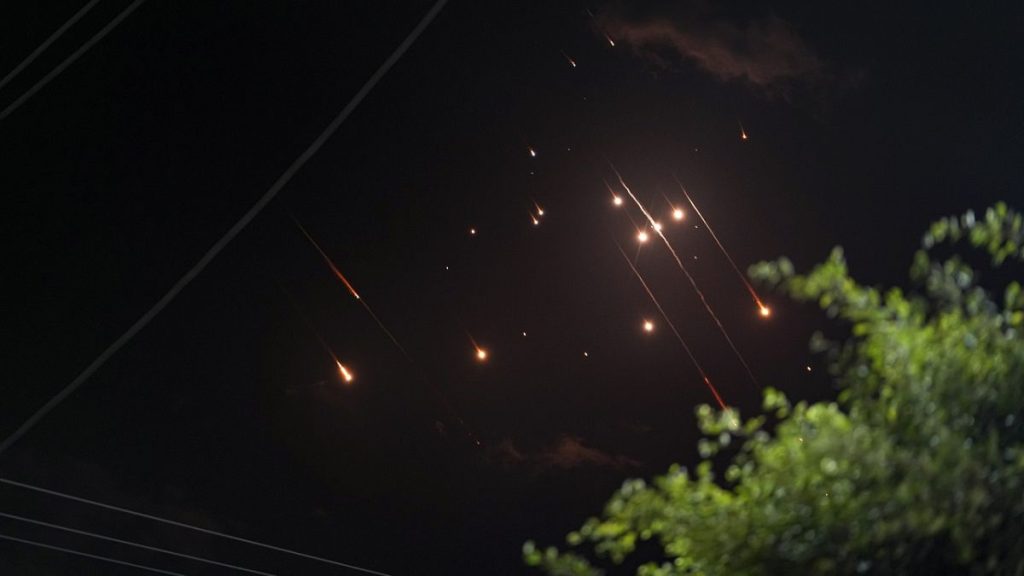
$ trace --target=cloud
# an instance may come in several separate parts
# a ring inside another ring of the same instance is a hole
[[[528,452],[516,446],[512,440],[506,439],[491,449],[492,460],[506,467],[529,467],[538,471],[555,470],[568,470],[586,467],[598,467],[622,469],[639,467],[640,463],[623,455],[616,455],[588,446],[578,437],[563,434],[555,442],[536,452]]]
[[[691,62],[722,81],[744,81],[771,94],[785,93],[796,83],[814,83],[822,79],[825,67],[822,61],[800,37],[789,23],[774,15],[752,20],[742,25],[720,18],[716,18],[703,9],[697,9],[673,18],[659,17],[628,18],[619,16],[606,16],[601,19],[602,26],[618,43],[630,45],[637,52],[663,62],[661,56],[666,50],[685,60]]]

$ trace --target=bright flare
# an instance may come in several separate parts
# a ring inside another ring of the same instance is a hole
[[[656,232],[660,232],[662,229],[662,225],[658,222],[654,222],[652,226]]]
[[[763,304],[759,304],[759,312],[762,317],[768,317],[771,315],[771,311],[768,307]]]
[[[623,203],[622,197],[618,196],[613,196],[613,204],[616,206],[621,206]]]
[[[675,208],[673,212],[673,219],[677,221],[680,221],[684,219],[685,215],[683,210],[679,208]]]
[[[487,359],[488,355],[487,351],[481,348],[477,348],[476,351],[476,356],[479,361],[484,361]]]
[[[615,47],[615,43],[613,39],[606,33],[604,35],[606,39],[611,47]]]
[[[537,155],[535,151],[532,147],[529,147],[529,153],[531,157],[536,157]]]
[[[647,232],[642,230],[638,233],[637,238],[640,243],[644,243],[648,241],[649,237],[647,233]]]
[[[350,383],[354,380],[354,376],[352,374],[340,361],[336,360],[337,367],[342,378],[345,383]]]
[[[540,221],[536,217],[531,214],[531,219],[532,223],[534,226],[538,226],[540,223]]]
[[[475,235],[477,234],[477,230],[474,228],[470,228],[469,230],[469,234],[471,235]]]
[[[645,320],[643,324],[643,328],[645,332],[652,332],[654,328],[654,326],[653,322],[649,320]]]

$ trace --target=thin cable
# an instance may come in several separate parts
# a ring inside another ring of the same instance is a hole
[[[90,0],[87,4],[80,9],[34,50],[19,64],[0,81],[0,90],[19,73],[33,62],[39,55],[62,35],[66,31],[88,13],[100,0]]]
[[[246,213],[213,245],[205,255],[172,286],[166,294],[79,374],[76,378],[36,412],[0,444],[0,456],[50,411],[78,388],[165,308],[263,209],[291,179],[319,150],[368,94],[409,48],[446,4],[448,0],[438,0],[418,24],[319,136],[313,142],[286,170]],[[135,6],[143,0],[136,0]]]
[[[0,517],[3,517],[27,523],[85,536],[97,539],[116,543],[136,548],[188,559],[206,564],[219,566],[253,574],[265,576],[277,576],[271,573],[250,569],[227,563],[147,545],[139,543],[107,536],[87,531],[50,523],[16,515],[0,512]]]
[[[25,489],[109,510],[115,511],[165,524],[260,547],[332,565],[379,576],[390,576],[389,574],[296,551],[228,534],[205,528],[199,527],[120,507],[24,483],[15,481],[5,478],[0,478],[0,483]]]
[[[141,5],[146,0],[135,0],[97,33],[79,48],[2,111],[0,111],[0,122],[5,119],[25,102],[73,63],[93,46],[100,41],[110,32]]]
[[[85,557],[119,565],[132,567],[146,571],[173,576],[188,576],[184,574],[120,560],[108,557],[83,552],[26,539],[19,538],[3,534],[0,534],[0,539],[17,542],[29,545],[62,552],[78,556]]]

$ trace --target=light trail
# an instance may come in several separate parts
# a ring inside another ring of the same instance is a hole
[[[726,405],[718,391],[683,338],[678,331],[637,269],[632,263],[620,245],[616,241],[615,245],[631,270],[639,281],[647,294],[650,298],[701,376],[702,380],[714,397],[717,403],[723,411],[727,409]],[[649,321],[644,325],[645,331],[649,332],[653,329],[653,325]],[[647,331],[647,324],[651,324],[651,329]]]
[[[757,306],[761,315],[765,317],[769,316],[771,312],[759,296],[754,288],[742,273],[733,259],[715,233],[710,225],[697,207],[680,181],[673,175],[674,178],[693,209],[703,223],[722,253],[726,258]]]
[[[688,271],[664,234],[658,230],[654,232],[660,237],[681,270],[698,296],[705,309],[714,321],[719,330],[741,364],[756,387],[761,387],[745,359],[738,349],[709,303],[693,277]],[[628,195],[639,208],[653,228],[655,223],[654,219],[633,193],[615,167],[609,163],[620,183]]]
[[[571,67],[576,69],[577,65],[574,59],[569,56],[564,50],[561,50],[561,53],[571,66]]]
[[[475,350],[475,355],[476,359],[480,362],[484,362],[488,359],[489,355],[488,351],[484,348],[480,346],[471,334],[467,330],[466,332],[467,336],[471,342]]]
[[[52,410],[70,396],[112,357],[141,331],[173,301],[223,250],[268,205],[299,171],[325,144],[380,81],[414,43],[446,5],[448,0],[437,0],[420,21],[309,146],[298,156],[260,197],[211,247],[204,255],[173,284],[165,294],[104,350],[69,383],[42,406],[0,443],[0,456],[27,433]],[[136,0],[95,36],[56,68],[26,94],[24,98],[47,82],[103,36],[140,4],[142,0]],[[4,116],[5,112],[0,114],[0,121]],[[13,104],[5,110],[12,110]]]
[[[370,316],[393,343],[410,362],[412,362],[411,358],[404,347],[399,343],[397,339],[373,311],[368,304],[356,291],[352,285],[336,266],[331,259],[296,218],[292,216],[292,220],[307,239],[319,253],[324,261],[339,280],[343,283],[350,293],[363,307]]]
[[[284,295],[293,309],[337,366],[341,380],[347,384],[352,382],[354,378],[350,372],[342,365],[337,356],[313,324],[299,306],[295,300],[282,284],[275,279],[275,283]]]

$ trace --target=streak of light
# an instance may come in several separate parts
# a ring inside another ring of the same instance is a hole
[[[530,215],[532,224],[537,227],[540,223],[540,222],[536,216],[535,216],[531,213]]]
[[[615,47],[616,45],[614,41],[611,37],[611,36],[604,32],[604,36],[607,41],[611,47]]]
[[[740,128],[741,133],[740,131],[741,139],[744,140],[748,140],[748,136],[743,126],[741,121],[737,120]]]
[[[641,284],[645,291],[652,301],[699,373],[704,383],[712,394],[721,409],[726,411],[726,405],[717,389],[713,384],[687,344],[674,325],[635,266],[630,262],[628,257],[621,247],[616,241],[616,246],[629,267]]]
[[[754,384],[760,389],[760,385],[745,359],[738,349],[709,303],[693,277],[688,271],[669,241],[661,231],[655,231],[661,239],[698,296],[704,308],[714,321],[717,327]],[[615,173],[620,183],[628,195],[639,208],[650,224],[654,224],[654,219],[633,193],[613,164],[612,169]]]
[[[485,362],[489,356],[489,352],[485,348],[481,347],[468,331],[466,333],[474,349],[474,354],[479,363]]]
[[[563,49],[561,53],[567,61],[571,66],[571,67],[576,69],[577,65],[574,59],[569,56]]]
[[[353,380],[351,375],[344,368],[333,351],[307,316],[292,296],[290,292],[284,288],[284,286],[275,280],[275,282],[293,309],[337,366],[343,381],[350,384]]]
[[[771,312],[770,308],[764,304],[763,300],[759,296],[754,288],[737,266],[735,262],[715,233],[713,229],[697,207],[685,188],[676,177],[676,182],[715,242],[752,298],[757,307],[761,316],[766,317],[770,316]]]
[[[340,374],[345,383],[349,383],[353,382],[354,378],[353,374],[339,361],[335,358],[336,363]]]
[[[420,21],[323,130],[256,201],[210,248],[201,258],[178,279],[153,305],[106,348],[69,383],[35,412],[0,443],[0,455],[6,451],[57,406],[77,390],[167,307],[260,213],[288,184],[307,162],[317,154],[380,81],[402,57],[445,6],[448,0],[437,0]],[[136,0],[117,16],[110,23],[31,89],[24,97],[51,79],[110,30],[140,4],[142,0]],[[6,112],[1,112],[1,121]]]
[[[393,334],[384,324],[364,299],[360,297],[351,284],[345,277],[325,252],[300,223],[293,216],[292,219],[294,223],[317,250],[338,279],[342,281],[351,294],[356,299],[392,342],[411,363],[411,358],[405,349]]]
[[[533,203],[538,217],[541,217],[545,215],[545,211],[534,199]]]
[[[812,370],[811,366],[807,365],[806,367],[805,365],[805,370],[808,372],[812,372]]]
[[[652,224],[652,228],[657,232],[661,232],[662,230],[662,226],[659,222],[655,222]]]
[[[301,224],[298,220],[292,217],[294,223],[318,252],[324,261],[335,275],[345,286],[354,298],[358,300],[361,298],[352,285],[336,266],[330,258],[315,240]]]
[[[528,150],[531,157],[536,157],[537,155],[537,154],[534,148],[530,147],[529,146]]]
[[[589,358],[589,354],[586,350],[585,352],[584,350],[583,355],[585,358]]]

